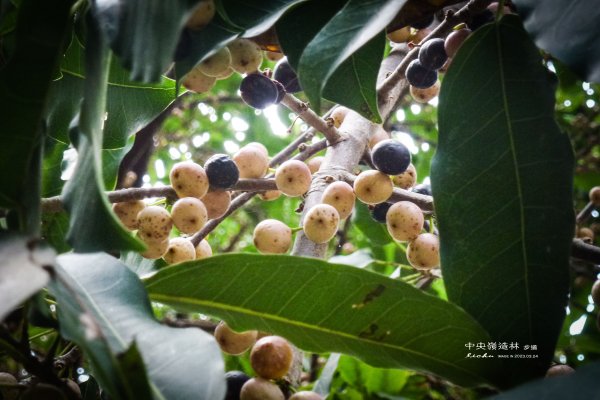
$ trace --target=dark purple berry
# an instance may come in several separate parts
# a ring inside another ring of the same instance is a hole
[[[414,59],[416,60],[411,61],[406,70],[406,77],[408,82],[413,86],[420,89],[425,89],[430,87],[434,85],[437,80],[437,71],[428,69],[423,66],[418,59]]]
[[[221,189],[227,189],[232,187],[239,181],[239,171],[235,163],[228,155],[222,154],[215,154],[208,159],[205,164],[204,167],[206,173],[211,187]]]
[[[376,221],[380,223],[386,223],[386,216],[387,212],[391,206],[392,204],[384,202],[385,203],[380,203],[373,206],[369,206],[371,217]]]
[[[279,82],[277,81],[273,81],[273,82],[276,86],[278,93],[278,95],[275,104],[279,104],[283,99],[283,98],[287,92],[283,85]]]
[[[250,377],[244,373],[240,371],[230,371],[225,374],[227,389],[225,400],[240,400],[240,395],[241,389],[245,382],[250,381]]]
[[[493,12],[487,9],[482,12],[473,16],[472,16],[471,20],[466,25],[473,31],[484,25],[488,23],[493,22],[495,17]]]
[[[374,165],[379,171],[389,175],[397,175],[403,173],[409,165],[411,161],[411,154],[407,147],[397,140],[392,139],[388,139],[380,142],[375,145],[372,150],[372,160]]]
[[[448,58],[445,49],[444,45],[445,43],[443,39],[439,38],[435,38],[428,41],[420,47],[418,58],[422,66],[430,70],[438,70],[444,65]]]
[[[275,104],[278,98],[279,94],[276,84],[269,78],[259,73],[252,73],[244,77],[240,85],[240,89],[242,100],[247,104],[254,108],[263,109],[273,104]]]
[[[294,93],[302,91],[296,72],[292,68],[287,59],[288,58],[282,58],[276,65],[274,69],[273,75],[273,79],[281,83],[285,88],[288,93]]]
[[[428,184],[418,184],[420,185],[416,185],[412,190],[412,192],[430,196],[432,195],[431,190],[431,186]]]
[[[410,24],[410,26],[416,29],[423,29],[428,27],[432,23],[434,19],[434,15],[432,14],[420,20]]]

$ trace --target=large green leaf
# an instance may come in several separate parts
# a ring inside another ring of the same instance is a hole
[[[315,110],[320,110],[320,98],[327,82],[344,61],[383,30],[388,23],[393,19],[405,2],[405,0],[373,0],[369,1],[357,0],[349,0],[347,4],[322,28],[305,48],[300,59],[297,69],[301,85]],[[371,98],[368,103],[376,106],[369,106],[370,115],[362,108],[355,110],[369,116],[375,123],[380,121],[375,99]],[[376,58],[377,66],[374,70],[376,76],[383,52]],[[373,68],[370,66],[364,73],[373,74]],[[368,96],[376,96],[373,89]]]
[[[374,368],[351,357],[346,356],[342,356],[339,361],[337,370],[344,381],[353,386],[361,387],[371,396],[379,392],[390,394],[395,394],[399,393],[406,383],[408,378],[412,374],[408,371],[393,369]]]
[[[111,251],[123,249],[140,250],[144,248],[143,244],[135,239],[119,222],[112,212],[104,191],[101,154],[102,138],[110,57],[110,53],[94,23],[90,19],[85,61],[86,78],[84,82],[83,99],[79,117],[73,121],[72,133],[78,153],[77,166],[75,172],[63,189],[64,206],[70,217],[67,239],[75,251],[88,252],[104,250]]]
[[[220,351],[213,338],[200,330],[173,328],[162,325],[155,319],[144,288],[136,275],[118,260],[104,253],[81,255],[71,254],[58,257],[57,279],[51,290],[57,299],[59,319],[63,335],[81,346],[92,359],[97,361],[94,374],[102,385],[112,384],[101,379],[113,371],[102,350],[102,339],[107,342],[111,353],[115,355],[126,351],[134,339],[145,364],[154,397],[158,399],[221,399],[225,392],[223,363]]]
[[[223,318],[237,330],[258,329],[283,335],[301,348],[316,352],[342,352],[356,356],[375,366],[407,368],[434,373],[464,385],[472,385],[492,380],[497,361],[467,358],[464,344],[469,341],[485,341],[488,335],[469,315],[456,306],[424,293],[407,284],[346,265],[331,264],[321,260],[286,256],[274,256],[243,254],[229,254],[163,268],[145,281],[151,299],[168,304],[178,309],[211,314]]]
[[[432,186],[440,232],[442,268],[449,299],[461,306],[477,319],[496,341],[537,346],[539,358],[507,359],[508,385],[543,375],[549,365],[564,317],[568,291],[569,254],[573,231],[572,184],[573,158],[568,137],[559,131],[553,117],[554,94],[552,78],[542,65],[540,55],[516,16],[506,16],[498,23],[483,27],[464,43],[442,83],[439,111],[439,144],[432,166]]]
[[[519,13],[523,18],[525,27],[537,45],[562,61],[575,70],[585,80],[600,83],[600,42],[597,38],[600,34],[600,27],[597,23],[599,15],[598,6],[595,2],[574,2],[567,0],[547,0],[542,2],[534,0],[515,0]]]

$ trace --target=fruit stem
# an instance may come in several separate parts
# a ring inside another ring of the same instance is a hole
[[[303,227],[302,226],[298,226],[298,227],[291,228],[292,233],[295,233],[303,230]]]

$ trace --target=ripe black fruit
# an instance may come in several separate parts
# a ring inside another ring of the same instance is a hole
[[[386,202],[382,203],[380,203],[369,207],[371,215],[372,218],[376,221],[380,223],[386,223],[386,216],[387,212],[391,206],[391,204]]]
[[[254,108],[263,109],[271,105],[276,103],[279,96],[279,92],[275,83],[267,77],[259,73],[250,73],[242,81],[240,87],[241,96],[244,102]]]
[[[240,371],[230,371],[225,374],[227,389],[225,400],[240,400],[240,393],[242,386],[251,378],[244,373]]]
[[[432,196],[431,187],[429,184],[418,184],[420,185],[416,185],[412,190],[413,192],[425,195]]]
[[[409,165],[411,161],[411,154],[407,147],[397,140],[391,139],[387,139],[374,146],[372,152],[372,160],[375,167],[382,172],[389,175],[397,175],[403,173]]]
[[[428,88],[432,86],[436,83],[437,79],[437,71],[428,69],[423,66],[418,59],[414,59],[416,60],[411,61],[407,68],[406,73],[406,77],[408,81],[411,85],[420,89],[424,89]]]
[[[444,65],[448,58],[444,46],[444,40],[439,38],[435,38],[428,41],[420,47],[418,58],[422,66],[430,70],[438,70]]]
[[[287,59],[288,58],[282,58],[276,65],[274,69],[273,75],[273,79],[281,83],[285,88],[288,93],[295,93],[303,90],[299,83],[298,77],[296,73],[292,68]]]
[[[432,23],[434,19],[434,15],[432,14],[426,17],[425,17],[418,21],[411,23],[410,26],[416,29],[423,29],[428,27]]]
[[[227,189],[232,187],[239,181],[239,171],[234,161],[228,156],[224,154],[215,154],[207,160],[204,166],[205,171],[208,178],[209,184],[212,188]]]

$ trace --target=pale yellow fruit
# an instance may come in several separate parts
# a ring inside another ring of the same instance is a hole
[[[281,196],[281,192],[278,190],[270,190],[262,193],[259,193],[260,198],[264,201],[273,201],[277,199]]]
[[[173,224],[171,216],[167,210],[158,206],[147,206],[139,212],[137,217],[138,221],[138,233],[145,243],[150,243],[161,242],[168,238],[172,228]]]
[[[149,242],[145,241],[147,248],[146,250],[140,253],[141,256],[148,259],[159,259],[165,254],[168,249],[169,245],[169,239],[167,238],[161,241],[151,241]],[[138,232],[138,236],[140,237],[140,232]]]
[[[417,178],[417,174],[416,169],[412,163],[407,167],[406,171],[401,174],[392,177],[393,184],[396,186],[406,190],[412,188],[416,184]]]
[[[312,180],[312,175],[310,169],[304,162],[297,160],[288,160],[280,165],[275,172],[275,181],[278,189],[284,194],[291,197],[301,196],[309,190]]]
[[[224,215],[228,209],[231,202],[231,193],[228,191],[219,190],[215,190],[207,193],[202,199],[207,211],[208,219],[213,219],[218,218]]]
[[[379,171],[373,170],[368,170],[360,173],[356,178],[354,182],[354,191],[358,199],[364,203],[369,204],[376,204],[384,202],[392,195],[393,189],[393,184],[391,178],[387,175]]]
[[[240,390],[240,400],[284,400],[285,396],[276,384],[268,380],[258,377],[246,381]]]
[[[265,55],[268,60],[276,62],[277,61],[284,57],[284,54],[280,52],[265,51]]]
[[[412,202],[405,201],[401,201],[393,204],[388,210],[386,216],[386,223],[388,231],[393,238],[398,241],[410,241],[416,238],[420,233],[423,227],[424,221],[424,217],[420,208]]]
[[[257,340],[257,331],[235,332],[222,320],[217,326],[214,333],[214,336],[222,351],[228,354],[235,355],[241,354],[248,350]]]
[[[423,89],[415,87],[411,85],[410,88],[410,93],[413,98],[416,102],[423,103],[427,103],[438,95],[440,90],[441,84],[438,79],[433,86]]]
[[[301,392],[297,392],[290,397],[289,400],[323,400],[323,397],[317,393],[312,391],[299,391]]]
[[[223,80],[229,78],[235,71],[230,67],[229,67],[216,77],[217,80]]]
[[[600,186],[596,186],[591,189],[589,193],[589,198],[590,202],[594,204],[596,206],[600,206]]]
[[[328,204],[319,204],[312,207],[305,216],[303,222],[303,230],[308,239],[316,243],[326,243],[334,237],[338,229],[340,218],[338,211],[332,206]]]
[[[226,73],[230,69],[231,61],[231,55],[229,50],[227,47],[223,47],[215,53],[201,62],[198,67],[201,72],[208,76],[215,77],[219,77]]]
[[[196,259],[202,259],[210,257],[213,255],[212,249],[210,245],[206,239],[204,239],[195,247],[195,251]]]
[[[137,221],[137,216],[140,211],[145,208],[146,204],[140,200],[135,201],[115,203],[112,208],[114,212],[125,227],[131,230],[137,229],[138,219]]]
[[[308,166],[311,173],[314,174],[319,170],[324,158],[323,156],[316,156],[306,161],[307,166]]]
[[[421,270],[428,270],[440,266],[439,239],[436,235],[429,233],[422,233],[408,244],[406,253],[409,263],[415,268]]]
[[[267,336],[258,340],[253,347],[250,356],[250,361],[252,368],[258,376],[267,379],[279,379],[286,375],[290,368],[293,360],[293,351],[291,345],[283,338],[279,336]]]
[[[400,29],[390,32],[387,33],[387,38],[391,41],[395,43],[404,43],[409,41],[411,34],[411,32],[410,27],[407,26]]]
[[[207,211],[203,202],[197,198],[193,197],[184,197],[176,201],[173,206],[171,212],[171,216],[174,224],[180,232],[187,234],[193,234],[202,228],[207,223]]]
[[[205,74],[201,72],[199,66],[196,66],[190,71],[182,78],[182,85],[189,90],[198,93],[204,93],[210,91],[214,86],[216,82],[216,78]]]
[[[208,192],[209,186],[208,178],[202,166],[199,165],[191,161],[177,162],[170,171],[170,181],[171,185],[179,197],[194,197],[201,198]]]
[[[594,240],[595,235],[593,230],[589,228],[585,227],[578,229],[577,237],[580,238],[586,238],[593,242]]]
[[[353,209],[355,201],[355,196],[353,188],[347,183],[342,181],[338,181],[328,185],[323,194],[321,202],[333,206],[338,211],[340,219],[346,219],[351,213]]]
[[[280,221],[273,219],[268,219],[260,222],[255,228],[253,234],[253,242],[258,251],[262,253],[282,254],[287,252],[291,246],[292,238],[292,233],[290,228]]]
[[[198,4],[194,10],[192,14],[186,23],[187,27],[194,30],[200,29],[209,23],[213,18],[216,12],[216,8],[213,0],[201,0]]]
[[[245,146],[238,151],[238,152],[234,154],[232,158],[238,168],[240,178],[261,178],[265,176],[268,170],[269,159],[268,158],[263,151],[256,146]]]
[[[369,142],[369,148],[373,148],[376,144],[384,140],[390,139],[390,134],[386,131],[380,126],[378,126],[376,132],[370,137]]]
[[[251,142],[247,144],[243,147],[253,147],[258,149],[267,157],[269,156],[268,151],[268,149],[262,143],[256,142]]]
[[[241,38],[235,40],[228,45],[231,55],[231,67],[239,73],[250,73],[256,71],[261,66],[263,56],[260,47],[254,42],[250,40]]]
[[[194,246],[191,241],[185,238],[178,237],[170,239],[168,248],[165,254],[163,255],[163,259],[169,264],[175,264],[196,259],[195,258],[195,250]]]
[[[347,114],[350,110],[346,107],[342,106],[337,106],[332,112],[331,117],[333,120],[335,128],[339,128],[343,122]]]

